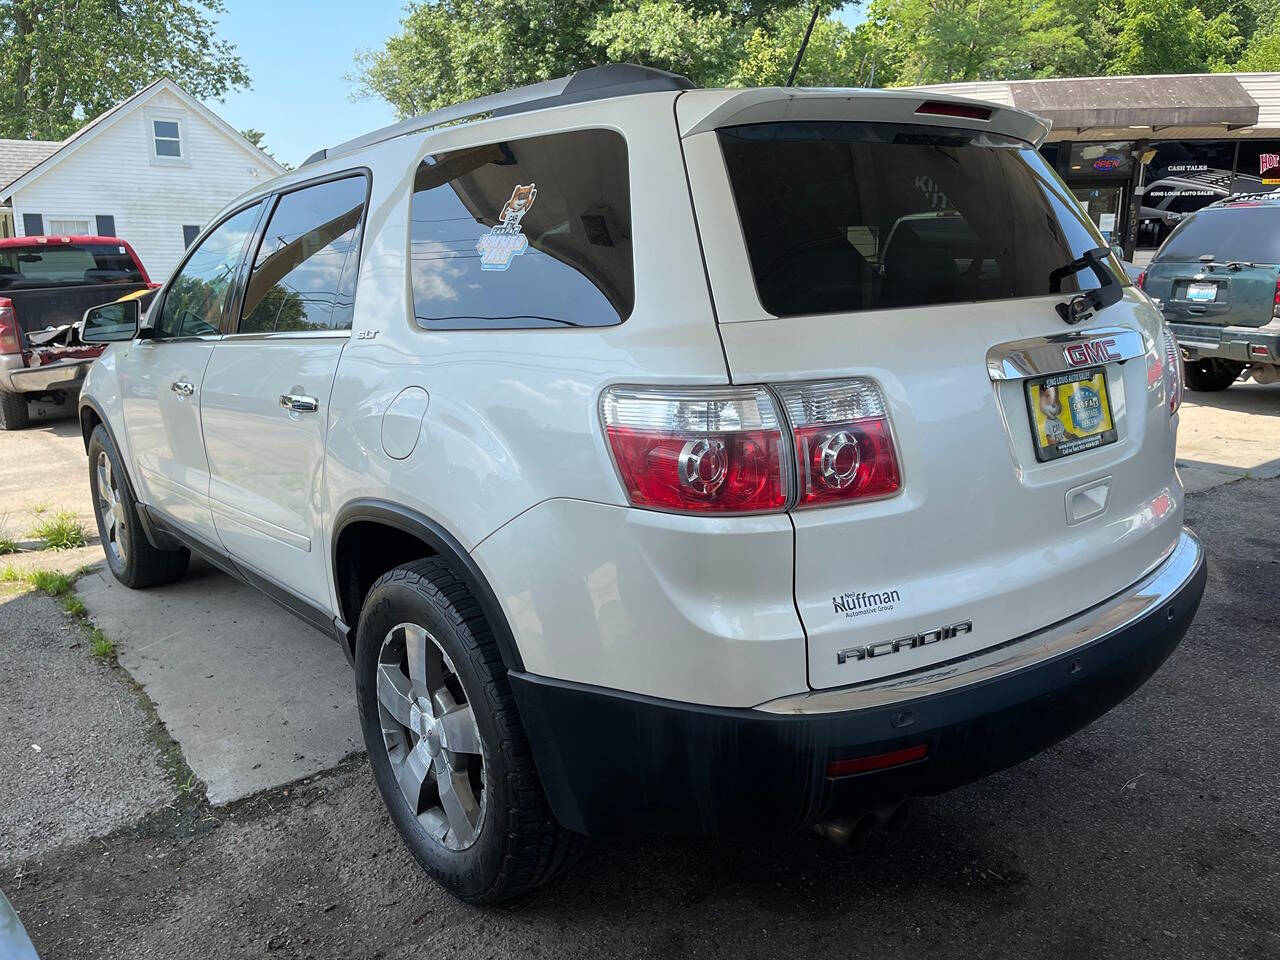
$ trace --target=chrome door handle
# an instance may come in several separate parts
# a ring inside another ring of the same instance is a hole
[[[176,381],[171,384],[172,391],[180,396],[192,396],[196,390],[192,383],[184,381]]]
[[[318,412],[319,404],[317,398],[301,395],[286,394],[280,396],[279,403],[282,408],[294,412]]]

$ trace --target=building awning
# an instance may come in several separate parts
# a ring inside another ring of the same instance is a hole
[[[1008,84],[1014,105],[1051,121],[1055,131],[1139,127],[1155,130],[1166,127],[1223,126],[1227,129],[1256,125],[1259,118],[1259,105],[1232,75],[1174,75],[1170,76],[1104,77],[1039,81],[1015,81]]]

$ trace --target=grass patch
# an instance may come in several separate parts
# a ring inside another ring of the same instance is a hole
[[[82,601],[72,593],[68,593],[62,598],[64,611],[73,617],[82,618],[87,615],[87,611]]]
[[[7,535],[8,519],[8,514],[0,515],[0,555],[12,554],[19,551],[19,547],[16,541]]]
[[[33,586],[53,597],[61,597],[69,593],[75,581],[75,576],[48,570],[33,570],[23,578]]]
[[[53,514],[42,518],[32,531],[31,535],[44,543],[47,548],[55,550],[63,550],[85,546],[87,542],[86,533],[84,527],[72,512],[65,510],[60,510]]]
[[[51,504],[47,501],[41,501],[31,505],[30,509],[32,513],[38,517],[47,512],[50,508]]]
[[[91,632],[90,639],[90,650],[93,656],[103,659],[114,657],[116,653],[116,644],[100,628],[94,627]]]

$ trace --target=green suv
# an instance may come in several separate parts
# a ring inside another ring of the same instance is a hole
[[[1137,283],[1159,305],[1180,346],[1184,360],[1186,386],[1192,390],[1213,391],[1226,389],[1244,373],[1261,383],[1280,382],[1280,193],[1242,195],[1215,202],[1182,221],[1165,241]]]

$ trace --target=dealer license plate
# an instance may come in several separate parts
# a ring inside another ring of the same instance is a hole
[[[1216,300],[1218,292],[1218,284],[1214,283],[1201,283],[1193,282],[1188,284],[1186,298],[1188,301],[1197,302],[1212,302]]]
[[[1042,462],[1056,459],[1090,450],[1116,441],[1117,435],[1112,418],[1105,372],[1102,367],[1091,367],[1027,380],[1027,399],[1037,459]]]

